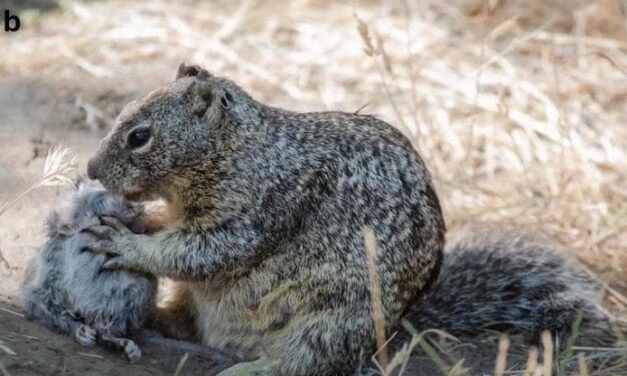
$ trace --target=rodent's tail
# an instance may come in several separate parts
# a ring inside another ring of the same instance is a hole
[[[488,236],[484,235],[469,236],[447,247],[439,275],[423,296],[410,310],[406,318],[419,331],[432,328],[439,329],[459,337],[472,337],[487,329],[519,334],[530,343],[537,343],[543,330],[549,330],[562,345],[570,335],[573,323],[580,314],[582,318],[577,345],[600,346],[612,345],[617,339],[609,314],[601,308],[599,288],[588,272],[574,261],[565,257],[556,248],[535,240],[510,234]]]

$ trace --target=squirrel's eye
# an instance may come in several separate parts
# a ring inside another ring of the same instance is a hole
[[[132,131],[128,136],[128,145],[132,148],[138,148],[145,145],[147,143],[151,136],[149,128],[139,128]]]

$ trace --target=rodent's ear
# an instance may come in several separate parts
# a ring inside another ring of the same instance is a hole
[[[196,77],[200,79],[212,77],[212,76],[208,71],[197,65],[186,65],[182,62],[178,69],[176,80],[186,77]]]
[[[199,117],[203,117],[209,108],[213,100],[212,85],[206,82],[202,81],[194,81],[190,87],[190,98],[192,109],[193,114]]]

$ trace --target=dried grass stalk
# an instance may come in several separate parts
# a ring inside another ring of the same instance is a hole
[[[497,359],[496,360],[494,374],[496,376],[503,376],[507,365],[507,357],[510,344],[510,340],[508,338],[506,334],[502,334],[499,338]]]
[[[372,228],[366,226],[363,230],[364,242],[368,266],[369,282],[369,288],[371,299],[371,304],[372,314],[375,330],[378,358],[378,362],[381,369],[386,369],[389,362],[388,353],[386,343],[385,319],[381,295],[380,281],[378,269],[377,244],[375,234]]]
[[[543,376],[552,376],[553,360],[553,354],[554,346],[551,334],[548,330],[543,330],[541,337],[541,342],[544,348],[543,353],[543,363],[542,372]]]

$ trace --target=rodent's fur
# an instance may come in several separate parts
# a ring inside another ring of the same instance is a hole
[[[143,321],[153,308],[156,289],[156,278],[143,273],[121,270],[106,270],[101,268],[107,260],[107,255],[91,253],[88,249],[99,240],[92,234],[81,231],[99,223],[99,216],[113,216],[137,233],[144,233],[143,208],[107,191],[96,181],[79,180],[74,191],[67,194],[47,220],[47,230],[48,240],[27,267],[26,276],[21,288],[21,299],[27,316],[41,322],[50,329],[71,335],[80,343],[90,347],[98,343],[123,349],[131,361],[137,361],[142,356],[139,347],[131,340],[124,337],[140,327]]]
[[[418,324],[470,335],[471,326],[512,319],[509,329],[562,329],[565,322],[574,319],[571,303],[578,300],[582,306],[593,306],[595,298],[576,289],[591,290],[578,273],[561,268],[551,272],[551,265],[562,258],[520,243],[495,243],[487,246],[488,254],[470,250],[446,255],[440,279],[436,279],[442,259],[445,225],[436,194],[424,162],[406,138],[388,124],[371,116],[338,112],[296,113],[258,103],[232,81],[212,75],[200,67],[182,65],[174,82],[125,107],[88,166],[88,176],[99,180],[111,191],[133,199],[164,198],[169,204],[173,224],[152,236],[132,234],[113,222],[91,229],[102,237],[101,250],[119,255],[107,266],[137,270],[183,281],[184,305],[193,317],[202,343],[223,349],[233,349],[258,359],[229,368],[223,374],[335,375],[352,373],[357,365],[375,351],[374,330],[368,286],[369,278],[363,238],[364,225],[373,229],[378,242],[377,263],[387,336],[397,330],[401,318],[408,314]],[[528,317],[518,305],[542,298],[533,292],[515,286],[560,286],[564,291],[549,296],[557,299],[550,310],[540,309]],[[556,325],[542,314],[561,311],[562,303],[569,304]],[[479,295],[491,309],[471,304]],[[463,310],[456,304],[468,301]]]

